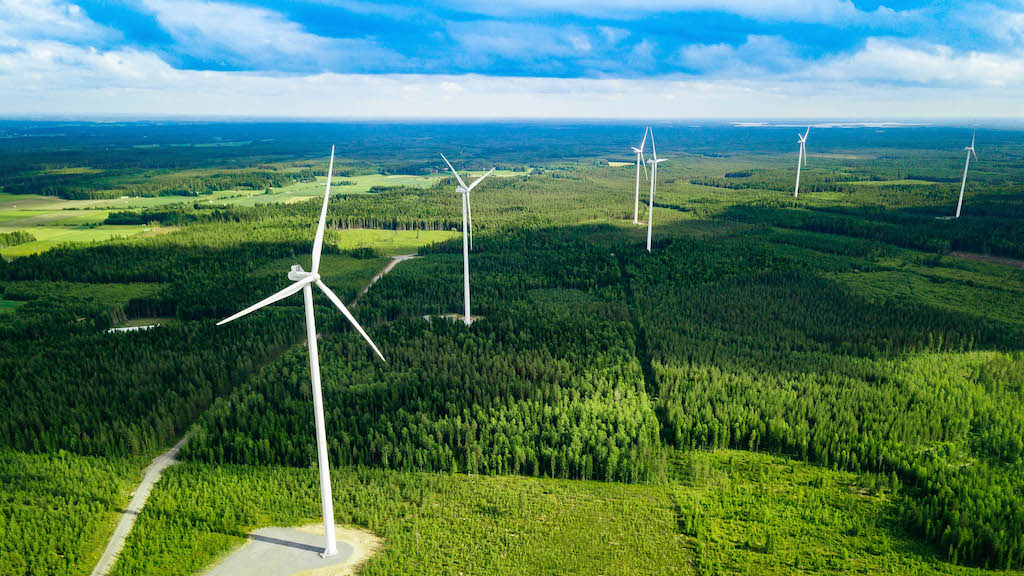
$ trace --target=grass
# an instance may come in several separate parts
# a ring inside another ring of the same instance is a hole
[[[851,184],[862,186],[875,187],[897,185],[926,185],[931,186],[937,183],[928,181],[911,179],[905,179],[903,180],[893,180],[875,181],[873,180],[848,182]]]
[[[116,324],[115,328],[121,328],[138,327],[165,324],[174,320],[174,318],[168,317],[146,317],[144,318],[138,318],[129,320]]]
[[[257,204],[280,202],[288,203],[308,200],[312,197],[322,197],[326,183],[326,175],[313,182],[298,183],[281,188],[273,188],[269,194],[246,190],[225,191],[203,196],[197,200],[217,204],[228,204],[250,206]],[[373,186],[396,187],[400,186],[424,188],[432,187],[447,175],[442,174],[420,175],[383,175],[376,174],[345,177],[334,177],[331,194],[368,193]],[[521,176],[525,173],[504,170],[495,170],[490,178]],[[341,182],[351,182],[351,184],[338,184]]]
[[[1,284],[6,297],[19,301],[18,306],[25,301],[43,297],[65,301],[72,300],[83,300],[96,302],[114,308],[126,306],[132,299],[157,297],[168,285],[159,283],[89,283],[36,281],[6,281]]]
[[[858,272],[837,274],[840,280],[857,291],[875,298],[900,298],[923,303],[956,312],[960,312],[1010,322],[1024,322],[1024,309],[1020,305],[1020,293],[1011,286],[986,286],[984,277],[979,279],[957,278],[965,275],[942,269],[935,270],[919,268],[912,273],[901,270],[886,270],[874,272]]]
[[[322,176],[316,182],[298,183],[266,193],[244,190],[228,190],[196,197],[173,196],[91,200],[66,200],[49,196],[0,194],[0,232],[27,230],[37,237],[37,241],[1,250],[0,257],[11,258],[42,252],[62,243],[105,241],[116,236],[132,236],[145,232],[158,233],[167,229],[148,226],[115,226],[102,224],[111,211],[150,208],[180,204],[202,203],[249,206],[278,202],[285,203],[305,201],[322,196],[327,178]],[[450,238],[449,232],[399,232],[357,231],[340,241],[343,248],[374,247],[389,255],[415,252],[419,246]],[[334,193],[365,193],[375,186],[406,186],[426,188],[435,185],[444,175],[375,175],[338,178],[334,181],[350,181],[351,185],[334,185]],[[523,173],[497,169],[491,177],[519,176]]]
[[[11,300],[7,300],[0,296],[0,314],[6,314],[13,313],[21,306],[26,303],[23,301]]]
[[[327,232],[326,239],[343,250],[367,247],[375,249],[387,256],[415,253],[422,246],[433,244],[459,236],[458,232],[442,231],[354,229]]]
[[[398,574],[786,574],[801,573],[980,574],[980,570],[942,563],[930,549],[911,539],[901,528],[893,494],[870,491],[855,474],[828,470],[782,457],[738,451],[672,454],[670,480],[661,484],[639,485],[510,476],[481,476],[399,472],[349,468],[336,469],[332,475],[337,521],[366,527],[386,539],[385,549],[366,564],[363,575]],[[239,467],[184,463],[168,470],[142,513],[113,574],[195,574],[238,545],[249,530],[268,525],[296,525],[320,520],[315,468]]]
[[[34,235],[38,240],[0,250],[0,256],[10,258],[43,252],[58,245],[66,243],[100,242],[116,237],[136,236],[143,233],[156,234],[169,229],[139,225],[56,226],[36,226],[25,228],[9,228],[5,226],[0,226],[0,231],[11,231],[15,229],[22,229]]]

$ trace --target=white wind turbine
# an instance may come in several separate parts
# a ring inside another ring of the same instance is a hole
[[[322,282],[318,272],[320,264],[333,165],[334,151],[333,146],[324,200],[312,252],[312,272],[304,272],[300,265],[293,265],[287,276],[294,283],[271,296],[221,321],[217,325],[223,325],[263,307],[302,291],[304,302],[309,359],[314,406],[314,415],[323,515],[326,543],[323,556],[331,556],[337,553],[332,495],[326,437],[316,332],[314,317],[312,284],[316,284],[338,308],[381,359],[386,361],[377,347],[335,293]]]
[[[632,147],[633,150],[637,157],[636,164],[637,162],[636,174],[635,197],[634,224],[639,224],[638,216],[639,204],[639,194],[640,172],[641,166],[643,166],[645,177],[648,177],[645,160],[643,156],[643,150],[645,146],[646,138],[650,128],[648,127],[645,132],[640,148]]]
[[[798,197],[801,167],[806,165],[806,149],[805,145],[809,133],[810,127],[808,127],[805,133],[801,137],[798,133],[799,139],[798,141],[799,145],[798,165],[794,197]]]
[[[469,262],[468,258],[471,229],[471,219],[470,192],[485,178],[493,172],[494,168],[474,181],[471,185],[467,186],[445,156],[441,154],[446,163],[455,176],[458,182],[456,191],[462,195],[462,208],[464,251],[464,321],[467,326],[471,324],[469,274]]]
[[[955,214],[955,218],[959,218],[961,213],[962,204],[964,195],[969,165],[972,153],[977,161],[977,156],[974,148],[976,133],[972,135],[972,142],[970,146],[965,148],[967,154],[961,189]]]
[[[650,177],[650,192],[648,222],[647,247],[647,251],[651,253],[652,247],[653,208],[653,201],[655,196],[657,179],[658,165],[666,160],[657,158],[655,142],[653,135],[653,129],[649,132],[652,140],[652,149],[653,159],[648,159],[647,162],[651,163],[652,167]]]

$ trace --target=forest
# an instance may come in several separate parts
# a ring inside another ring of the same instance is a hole
[[[224,328],[214,322],[283,287],[288,265],[308,265],[319,202],[227,203],[215,191],[248,195],[324,182],[323,138],[338,143],[322,275],[345,302],[351,302],[394,255],[416,252],[360,295],[352,310],[389,360],[382,364],[326,300],[316,302],[328,437],[339,520],[374,531],[388,542],[362,573],[592,573],[610,565],[619,573],[894,573],[983,574],[1024,569],[1024,194],[1014,131],[979,131],[988,148],[971,179],[963,219],[948,220],[959,186],[961,128],[819,130],[799,199],[792,198],[795,152],[783,128],[660,126],[658,151],[667,155],[655,203],[653,251],[645,251],[646,228],[632,225],[634,174],[627,147],[635,129],[621,125],[482,124],[465,127],[457,167],[476,174],[495,165],[506,172],[473,191],[472,327],[449,319],[463,304],[461,214],[454,178],[438,175],[423,185],[379,184],[355,193],[337,182],[374,174],[431,175],[442,169],[437,147],[452,137],[452,126],[232,125],[68,126],[63,136],[49,135],[45,125],[0,126],[14,136],[0,142],[0,200],[47,196],[68,198],[183,197],[167,204],[102,210],[103,226],[163,226],[165,233],[58,247],[0,262],[0,312],[0,574],[87,574],[147,461],[191,430],[193,435],[146,505],[115,574],[197,574],[256,527],[318,521],[308,365],[299,299],[288,299]],[[57,514],[76,517],[41,543],[29,538]],[[30,226],[0,236],[0,243],[30,242]],[[132,321],[160,324],[141,332],[109,332]],[[584,532],[604,546],[582,546]]]

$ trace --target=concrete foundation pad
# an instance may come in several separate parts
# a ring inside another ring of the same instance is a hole
[[[323,526],[319,525],[295,528],[269,527],[257,530],[248,535],[249,541],[218,564],[202,574],[206,576],[248,576],[257,574],[264,576],[339,576],[353,574],[382,543],[380,539],[369,533],[342,526],[336,528],[338,554],[327,557],[320,556],[324,549]]]

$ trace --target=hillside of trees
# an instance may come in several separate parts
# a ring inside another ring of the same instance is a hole
[[[645,391],[628,314],[621,302],[617,265],[608,253],[573,242],[568,234],[540,233],[482,240],[478,259],[474,313],[487,317],[470,329],[439,316],[457,310],[462,297],[458,261],[444,254],[409,262],[382,279],[357,307],[360,316],[389,360],[379,364],[356,334],[335,335],[321,346],[322,365],[332,460],[339,464],[366,464],[398,469],[500,474],[524,474],[566,478],[636,481],[656,480],[665,474],[657,424]],[[212,407],[182,456],[203,461],[304,466],[316,459],[307,423],[309,416],[308,360],[300,349],[256,378],[246,389]],[[587,271],[579,267],[581,260],[592,263]],[[454,242],[441,249],[454,252]],[[436,315],[429,323],[421,316]]]
[[[911,489],[901,504],[906,521],[952,560],[980,563],[996,568],[1020,568],[1024,559],[1024,476],[1024,356],[1018,349],[1024,338],[1024,326],[898,298],[870,299],[843,286],[807,258],[793,259],[771,245],[741,239],[712,245],[688,240],[663,241],[655,255],[632,254],[626,263],[655,383],[656,407],[667,443],[685,449],[741,448],[786,453],[836,469],[873,472]],[[871,264],[848,256],[847,266],[866,267]]]
[[[460,132],[459,169],[514,168],[515,175],[490,179],[473,192],[472,327],[450,317],[463,311],[461,215],[453,178],[425,188],[384,186],[363,194],[336,188],[328,212],[322,276],[346,303],[387,263],[379,239],[402,231],[445,242],[424,246],[360,297],[353,310],[389,360],[382,364],[327,301],[316,300],[330,457],[337,471],[340,518],[381,531],[405,556],[389,555],[367,571],[444,572],[443,549],[477,573],[496,566],[521,574],[532,564],[508,551],[527,546],[551,565],[583,573],[611,565],[625,573],[677,572],[680,565],[705,573],[884,572],[984,573],[985,569],[1024,569],[1024,272],[1013,263],[958,259],[950,250],[1024,259],[1024,190],[1013,132],[979,133],[988,148],[969,184],[964,217],[950,222],[963,156],[948,143],[964,135],[956,129],[816,131],[804,195],[792,198],[792,130],[673,126],[659,129],[659,152],[667,156],[656,204],[653,254],[643,250],[646,228],[632,225],[634,169],[612,165],[632,127],[473,125]],[[433,173],[451,126],[305,126],[294,135],[282,126],[206,126],[145,126],[146,139],[117,127],[69,124],[64,135],[0,123],[0,185],[4,194],[53,194],[69,197],[182,194],[183,202],[147,210],[111,212],[106,223],[181,227],[161,235],[57,247],[0,264],[0,318],[0,535],[0,570],[79,573],[143,462],[194,427],[195,433],[130,543],[119,573],[194,571],[250,529],[273,521],[306,522],[316,518],[310,389],[299,298],[289,299],[222,328],[214,322],[284,287],[289,265],[308,266],[319,202],[216,206],[191,196],[229,188],[260,189],[323,176],[324,143],[341,133],[337,174]],[[469,532],[425,527],[467,518],[488,534],[475,549],[461,545]],[[127,334],[106,332],[119,321],[160,316],[159,328]],[[578,533],[601,525],[601,554],[580,552]],[[62,514],[77,516],[36,545],[27,535]],[[539,512],[562,532],[523,520],[517,509]],[[0,242],[24,241],[29,230],[5,233]],[[847,544],[824,542],[811,533],[833,534]],[[293,506],[278,495],[302,494]]]

